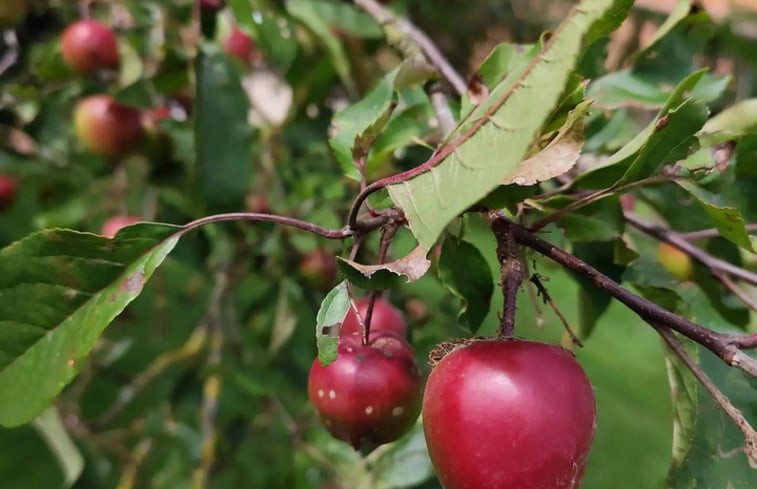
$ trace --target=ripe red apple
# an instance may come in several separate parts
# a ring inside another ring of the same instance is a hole
[[[343,337],[339,340],[337,360],[325,368],[316,358],[309,373],[308,392],[310,400],[329,431],[335,438],[348,442],[356,449],[373,446],[394,441],[410,429],[419,414],[422,396],[422,377],[412,347],[400,337],[391,333],[383,332],[374,336],[369,345],[363,345],[357,336]]]
[[[693,271],[693,267],[691,259],[688,254],[667,243],[663,242],[659,244],[658,255],[658,261],[680,281],[686,281],[691,278]]]
[[[433,369],[427,383],[423,404],[423,424],[430,456],[442,486],[446,489],[570,489],[579,487],[594,434],[596,413],[594,393],[585,373],[569,352],[559,347],[530,341],[492,339],[475,341],[448,354]]]
[[[105,220],[101,229],[101,235],[109,238],[113,238],[119,230],[125,227],[144,221],[141,217],[122,215],[113,216]]]
[[[81,20],[72,24],[65,29],[62,36],[62,53],[65,61],[72,69],[80,73],[90,73],[101,69],[117,67],[120,59],[116,37],[110,29],[95,21],[89,20]]]
[[[234,25],[230,34],[224,42],[224,48],[228,54],[237,58],[244,63],[249,64],[255,47],[254,41],[244,32]]]
[[[77,136],[88,149],[97,154],[105,156],[112,156],[120,154],[132,147],[139,139],[143,133],[140,110],[120,103],[105,95],[97,95],[83,99],[77,104],[74,114],[74,123]]]
[[[27,4],[28,0],[2,0],[0,3],[0,27],[12,27],[19,24],[25,17],[27,12]]]
[[[0,211],[7,207],[11,205],[15,198],[17,191],[17,180],[13,177],[0,175]]]
[[[321,248],[316,248],[302,259],[299,266],[300,272],[305,279],[312,284],[323,289],[327,289],[334,285],[337,277],[337,268],[335,255],[329,251]]]
[[[390,303],[381,299],[376,299],[373,309],[370,329],[371,333],[386,332],[386,331],[394,333],[404,338],[406,335],[406,322],[401,312]],[[352,308],[350,308],[341,326],[340,335],[344,336],[349,335],[361,335],[362,331],[357,316]],[[361,318],[365,321],[368,303],[368,298],[356,299],[356,305]]]

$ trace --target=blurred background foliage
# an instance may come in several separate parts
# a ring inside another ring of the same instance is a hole
[[[4,33],[0,45],[0,173],[18,179],[17,199],[0,213],[0,245],[4,246],[36,230],[57,226],[98,233],[107,217],[126,214],[179,225],[215,211],[265,210],[339,228],[359,185],[344,177],[327,143],[332,115],[360,97],[400,60],[371,19],[339,1],[230,0],[215,20],[201,22],[194,0],[144,0],[94,1],[30,0],[27,19]],[[51,412],[34,424],[0,431],[0,479],[4,488],[187,488],[204,478],[212,488],[436,488],[419,426],[401,440],[363,457],[328,435],[306,399],[307,372],[315,355],[313,329],[317,307],[334,280],[305,274],[299,263],[316,248],[346,256],[344,246],[276,225],[239,223],[212,226],[183,239],[137,300],[108,328],[80,375],[61,395]],[[673,9],[674,2],[641,2],[617,34],[582,59],[581,72],[592,79],[616,71],[588,91],[602,109],[591,114],[585,149],[604,153],[621,147],[650,120],[649,109],[663,104],[669,88],[696,68],[708,66],[714,111],[757,93],[756,19],[752,2],[709,2],[702,5],[714,18],[695,13],[669,33],[657,55],[628,70],[631,56],[643,47]],[[579,357],[596,389],[599,416],[597,435],[583,488],[662,488],[670,466],[673,416],[662,344],[635,316],[615,304],[602,317]],[[532,43],[564,17],[572,2],[512,0],[394,0],[392,6],[425,29],[462,74],[468,77],[499,42]],[[110,158],[95,156],[78,143],[71,120],[74,104],[85,95],[105,93],[147,112],[151,130],[136,151]],[[386,297],[406,312],[420,362],[439,340],[470,334],[457,324],[458,305],[432,272],[419,281],[387,292]],[[411,93],[371,155],[370,178],[418,165],[437,141],[427,95],[421,90]],[[93,77],[77,76],[64,65],[60,52],[60,31],[85,13],[115,29],[122,58],[120,69]],[[579,324],[576,283],[556,267],[539,261],[538,270],[549,278],[548,289],[572,324]],[[549,309],[539,319],[525,294],[518,312],[518,335],[561,341],[562,327]],[[496,277],[495,243],[483,223],[473,216],[464,223]],[[236,24],[255,39],[252,53],[243,62],[224,51],[224,43]],[[501,295],[497,288],[479,335],[494,332]],[[391,254],[401,256],[414,246],[409,232],[401,232]],[[364,264],[375,261],[377,242],[372,238],[357,259]],[[215,419],[215,431],[208,431],[206,415]]]

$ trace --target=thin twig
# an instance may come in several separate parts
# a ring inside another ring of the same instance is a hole
[[[735,278],[746,282],[753,285],[757,285],[757,274],[753,273],[713,256],[697,247],[694,246],[675,232],[663,227],[643,220],[631,212],[625,212],[624,215],[627,222],[637,229],[648,235],[665,242],[677,248],[711,270],[723,272]]]
[[[381,236],[378,253],[377,264],[381,264],[385,263],[388,250],[394,236],[399,227],[397,223],[393,222],[384,227]],[[362,337],[363,345],[368,345],[370,337],[370,327],[374,305],[379,293],[377,289],[370,292],[364,320],[357,316],[362,327]]]
[[[153,444],[152,438],[145,438],[140,441],[133,450],[129,460],[120,479],[119,480],[116,489],[133,489],[137,479],[139,468],[145,458],[151,449]]]
[[[562,323],[566,331],[574,344],[580,347],[584,346],[572,329],[567,319],[549,294],[546,288],[542,282],[542,277],[538,274],[532,274],[529,281],[534,284],[545,303],[549,304]]]
[[[638,187],[661,183],[669,182],[673,177],[666,175],[661,176],[655,176],[644,179],[625,185],[604,189],[582,196],[574,202],[548,215],[530,227],[531,232],[537,232],[549,224],[556,221],[567,214],[589,205],[609,196],[617,194],[621,194]]]
[[[429,89],[429,93],[432,106],[440,127],[443,139],[445,139],[455,130],[456,126],[455,118],[450,108],[448,99],[440,83],[433,83]]]
[[[679,233],[680,237],[687,240],[693,240],[706,239],[713,238],[721,236],[720,231],[716,228],[711,228],[702,230],[684,233]],[[757,224],[753,223],[751,224],[746,224],[745,227],[748,233],[753,234],[757,234]]]
[[[735,295],[746,305],[753,311],[757,311],[757,303],[743,290],[734,283],[725,273],[719,272],[715,272],[714,275],[721,283]]]
[[[427,35],[407,19],[398,17],[375,0],[355,0],[355,4],[363,9],[381,25],[393,25],[401,33],[417,45],[427,59],[450,84],[460,96],[465,93],[467,85],[463,77],[459,74]]]
[[[509,221],[516,242],[529,247],[560,264],[564,267],[587,279],[594,285],[603,290],[633,311],[649,324],[660,325],[670,328],[706,347],[729,365],[737,367],[753,376],[757,376],[757,360],[742,352],[739,336],[715,332],[679,316],[646,299],[634,294],[583,261],[535,235],[525,228],[500,215],[497,219]],[[751,336],[745,337],[751,341]]]
[[[725,414],[730,418],[743,434],[746,443],[745,452],[751,467],[757,469],[757,433],[744,416],[742,412],[731,403],[727,396],[723,394],[707,375],[691,357],[686,350],[684,346],[676,336],[668,329],[664,327],[657,327],[655,328],[665,341],[697,379],[705,388]]]

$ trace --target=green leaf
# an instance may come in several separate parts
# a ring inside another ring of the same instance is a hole
[[[105,328],[127,305],[139,295],[145,283],[177,242],[177,227],[153,224],[140,224],[123,229],[113,241],[91,234],[62,230],[50,230],[37,233],[0,250],[0,337],[0,425],[14,426],[27,422],[43,411],[80,370],[86,357]]]
[[[433,468],[429,457],[421,420],[419,419],[410,432],[395,442],[389,445],[384,450],[377,450],[369,456],[369,460],[373,475],[376,479],[376,489],[391,489],[415,487],[433,477]]]
[[[698,134],[701,143],[706,146],[716,146],[731,140],[737,140],[745,136],[753,135],[757,135],[757,98],[752,98],[740,102],[724,110],[709,120],[707,122]]]
[[[461,301],[461,305],[458,317],[460,324],[469,331],[475,332],[489,312],[490,304],[494,286],[492,272],[485,258],[476,246],[465,241],[460,240],[449,234],[444,241],[439,262],[438,274],[441,282],[449,291]]]
[[[341,324],[350,308],[350,300],[346,281],[343,281],[331,290],[323,300],[317,313],[315,334],[318,352],[318,358],[322,365],[327,366],[337,359],[337,349],[339,338],[339,329],[337,326]]]
[[[383,77],[375,87],[361,100],[336,114],[332,121],[332,137],[328,140],[331,147],[346,176],[357,181],[361,181],[361,175],[354,162],[353,155],[366,155],[376,137],[387,122],[396,105],[394,82],[399,72],[399,67]]]
[[[74,443],[71,439],[64,426],[57,409],[53,407],[49,407],[38,417],[34,420],[33,425],[36,430],[45,441],[58,462],[64,476],[64,487],[71,487],[81,474],[84,467],[84,458]]]
[[[357,10],[355,6],[347,3],[335,2],[331,0],[307,0],[309,10],[323,22],[331,28],[340,30],[352,36],[365,39],[379,39],[383,37],[383,31],[373,18],[364,12]],[[330,36],[337,37],[336,33],[332,31]],[[302,6],[296,6],[295,9],[300,9]]]
[[[430,249],[446,225],[456,216],[488,194],[508,177],[526,154],[533,139],[558,102],[581,51],[582,40],[592,26],[617,4],[611,0],[585,0],[575,7],[534,60],[514,79],[508,78],[495,88],[487,101],[475,110],[471,119],[476,124],[434,155],[441,163],[409,181],[388,187],[391,198],[405,213],[412,232],[425,249]]]
[[[599,289],[588,279],[582,277],[574,276],[579,285],[579,329],[578,334],[580,338],[588,338],[597,322],[610,304],[612,298]],[[625,268],[614,263],[615,242],[598,242],[578,243],[573,248],[574,255],[590,264],[615,281],[619,281]]]
[[[633,56],[637,58],[641,57],[648,53],[655,45],[668,35],[679,23],[687,17],[692,10],[692,6],[690,0],[677,0],[676,4],[673,9],[663,23],[659,27],[655,33],[646,41],[646,45]]]
[[[252,175],[252,129],[247,123],[249,102],[239,82],[240,76],[237,68],[229,57],[219,51],[214,45],[202,44],[196,63],[197,89],[195,131],[197,158],[194,175],[194,185],[197,190],[197,196],[212,209],[221,211],[237,210],[244,207],[244,200]]]
[[[676,424],[673,462],[668,478],[668,487],[672,489],[685,489],[719,487],[731,489],[750,489],[754,487],[755,469],[751,467],[743,449],[745,441],[741,432],[716,404],[708,392],[696,381],[691,373],[673,353],[668,353],[672,382],[679,390],[674,390],[674,406],[676,414]],[[694,351],[693,358],[713,382],[742,412],[746,419],[757,420],[757,391],[749,383],[744,375],[736,369],[726,365],[702,347],[687,342],[688,350]]]
[[[314,0],[289,0],[286,4],[287,12],[293,17],[301,22],[315,34],[324,46],[334,68],[343,84],[352,92],[356,90],[351,74],[350,65],[342,44],[332,31],[328,19],[323,17],[324,10],[322,1]]]
[[[719,201],[719,196],[706,191],[692,183],[687,181],[677,181],[678,185],[687,191],[705,211],[710,218],[722,237],[727,239],[737,245],[753,253],[755,252],[744,219],[738,209],[728,206],[723,206]]]
[[[262,7],[259,1],[252,2],[248,0],[227,0],[236,21],[246,32],[252,36],[260,50],[264,53],[266,61],[274,65],[283,73],[288,71],[297,54],[298,46],[294,27],[290,19]]]
[[[641,154],[646,151],[648,155],[662,153],[666,150],[670,151],[671,141],[664,141],[659,148],[657,146],[663,135],[669,135],[671,131],[665,131],[663,119],[673,110],[687,104],[686,94],[695,88],[705,74],[703,69],[690,75],[680,82],[670,95],[652,122],[651,122],[631,140],[609,158],[591,170],[576,177],[573,184],[583,188],[606,188],[619,181],[634,162],[639,168],[654,164],[645,157],[640,159]],[[689,118],[690,112],[700,113],[701,103],[692,101],[683,115],[676,117],[676,130],[679,126],[690,126]]]

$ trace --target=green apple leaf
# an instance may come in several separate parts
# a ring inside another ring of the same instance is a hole
[[[706,146],[716,146],[731,140],[736,140],[746,136],[757,134],[757,98],[753,98],[744,100],[724,110],[709,120],[707,122],[698,134],[701,143]]]
[[[337,349],[339,338],[339,328],[350,308],[350,300],[348,291],[347,282],[343,281],[331,290],[323,300],[317,313],[315,334],[318,352],[318,357],[323,366],[327,366],[337,359]]]
[[[488,194],[510,175],[524,157],[538,131],[555,108],[580,54],[584,40],[602,34],[609,24],[616,25],[618,12],[630,7],[630,1],[586,0],[576,6],[538,54],[523,68],[515,71],[494,88],[485,102],[479,105],[449,144],[441,148],[432,158],[431,162],[438,163],[429,170],[408,181],[388,187],[391,198],[404,212],[410,227],[422,247],[429,250],[446,225],[459,214]],[[614,15],[610,23],[606,17],[610,12]],[[600,30],[590,30],[596,25],[600,25]]]
[[[43,411],[80,370],[86,357],[105,328],[126,306],[140,294],[145,283],[178,241],[176,226],[149,224],[139,224],[121,230],[113,241],[96,235],[65,230],[50,230],[39,232],[0,250],[0,363],[0,425],[15,426],[31,420]]]

